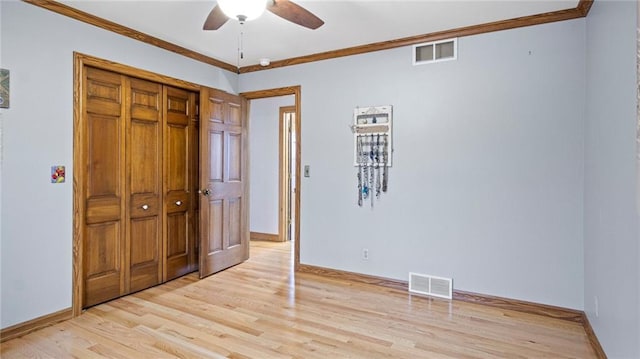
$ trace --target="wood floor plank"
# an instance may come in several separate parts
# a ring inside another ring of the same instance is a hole
[[[91,308],[78,317],[3,343],[0,352],[1,358],[270,358],[279,359],[302,358],[427,358],[431,359],[490,358],[597,358],[582,325],[576,322],[475,303],[437,299],[413,295],[404,291],[309,273],[293,273],[290,243],[251,242],[251,260],[201,280],[193,273],[156,287]]]
[[[21,358],[25,358],[44,359],[55,358],[46,352],[40,349],[35,345],[35,341],[27,341],[20,338],[16,338],[3,343],[2,342],[1,349],[1,353],[0,357],[7,359]]]

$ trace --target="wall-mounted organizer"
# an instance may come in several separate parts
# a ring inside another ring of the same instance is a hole
[[[393,143],[392,138],[392,105],[354,108],[352,131],[354,139],[354,164],[358,169],[357,175],[358,185],[358,205],[362,207],[365,200],[370,200],[372,208],[374,203],[374,197],[379,198],[382,193],[387,192],[389,179],[389,168],[392,164]]]

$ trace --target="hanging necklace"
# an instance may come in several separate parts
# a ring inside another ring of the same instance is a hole
[[[371,134],[370,139],[370,152],[369,150],[370,168],[369,187],[371,194],[371,206],[373,209],[374,201],[373,195],[374,183],[374,136],[375,135]]]
[[[376,139],[375,153],[376,175],[376,183],[375,188],[376,194],[376,198],[380,199],[381,190],[380,169],[380,135],[378,132]]]
[[[357,135],[356,140],[356,146],[357,154],[356,159],[358,163],[358,171],[357,175],[358,183],[358,205],[362,208],[363,202],[363,197],[362,174],[362,160],[361,156],[362,148],[362,139],[360,135]]]
[[[367,144],[365,135],[362,135],[361,160],[363,168],[363,186],[362,191],[363,199],[367,199],[369,194],[368,178],[369,176],[369,169],[367,161],[368,153],[365,149],[365,147]]]
[[[386,193],[387,192],[388,178],[388,141],[387,134],[383,134],[383,145],[382,154],[383,168],[382,187],[382,191]]]

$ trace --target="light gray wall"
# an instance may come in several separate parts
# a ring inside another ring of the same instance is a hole
[[[251,100],[249,120],[250,126],[250,174],[251,178],[250,185],[250,231],[272,234],[278,234],[279,192],[279,107],[295,105],[295,97],[291,95],[261,99]]]
[[[0,325],[3,328],[63,309],[71,306],[72,253],[73,103],[73,50],[162,74],[232,92],[237,91],[237,75],[67,18],[19,1],[0,1],[1,17],[1,67],[11,70],[11,109],[1,111],[3,130],[2,154],[1,251],[1,316]],[[65,184],[51,185],[50,180],[50,165],[67,165],[67,180]]]
[[[637,65],[636,67],[637,71],[637,111],[636,144],[636,226],[637,230],[636,235],[640,237],[640,0],[636,0],[637,8],[637,29],[636,33],[637,37],[637,57],[636,55]],[[638,329],[636,343],[637,344],[636,353],[640,358],[640,309],[638,309],[636,314],[637,318],[637,325]],[[637,282],[640,282],[640,260],[640,238],[637,241],[638,256],[637,265]],[[638,303],[636,308],[640,308],[640,283],[637,287]]]
[[[454,278],[454,288],[574,308],[583,309],[583,132],[585,73],[585,19],[564,22],[460,38],[459,60],[413,67],[409,47],[241,75],[239,81],[240,92],[301,84],[302,164],[311,165],[311,177],[301,179],[301,263],[406,280],[410,271]],[[395,150],[388,191],[373,208],[358,208],[351,130],[352,112],[355,106],[393,105]],[[361,260],[362,248],[369,248],[370,260]]]
[[[632,1],[595,1],[586,21],[587,37],[587,105],[585,151],[585,310],[594,329],[609,358],[640,358],[640,332],[639,263],[638,244],[639,240],[637,203],[636,110],[636,38],[637,4]],[[598,316],[594,306],[598,297]]]
[[[2,243],[1,239],[2,227],[2,190],[2,168],[4,167],[3,162],[4,147],[3,142],[4,144],[3,138],[4,109],[0,109],[0,270],[2,270],[1,264],[2,256]],[[0,292],[0,328],[2,328],[2,296]],[[0,68],[4,68],[2,60],[2,48],[1,43],[2,39],[0,33]],[[0,31],[2,31],[2,7],[0,3]],[[0,290],[1,292],[1,288],[2,276],[0,271]]]
[[[459,61],[411,67],[409,47],[256,73],[236,75],[133,41],[20,2],[0,1],[1,31],[0,66],[11,70],[12,109],[0,111],[2,147],[0,242],[2,328],[71,306],[72,158],[72,52],[77,51],[233,92],[302,84],[303,163],[312,165],[312,178],[302,178],[302,263],[404,279],[409,270],[454,277],[455,288],[586,310],[610,357],[638,357],[638,313],[640,290],[638,283],[638,212],[633,203],[636,166],[628,134],[635,132],[627,119],[636,101],[628,96],[634,45],[629,45],[628,23],[636,23],[630,3],[596,1],[588,18],[459,39]],[[356,207],[356,172],[352,165],[351,113],[355,106],[394,104],[395,150],[389,190],[373,209]],[[63,185],[49,185],[49,166],[65,163],[69,181]],[[370,249],[370,261],[359,260],[363,248]],[[599,295],[599,316],[595,318],[593,296]],[[31,253],[27,264],[23,253]]]

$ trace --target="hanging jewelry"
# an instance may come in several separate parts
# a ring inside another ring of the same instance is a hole
[[[376,197],[379,199],[381,192],[380,166],[380,135],[378,132],[376,139],[375,153],[376,175],[376,187],[375,185]]]
[[[388,141],[387,134],[383,134],[383,143],[382,156],[383,166],[382,187],[382,191],[386,193],[387,192],[388,178]]]
[[[367,199],[369,195],[368,176],[369,178],[369,169],[367,161],[368,153],[365,149],[367,144],[365,135],[362,135],[362,146],[360,155],[361,157],[361,161],[363,168],[363,186],[362,191],[363,199]]]
[[[357,158],[358,166],[358,171],[357,175],[358,183],[358,204],[361,208],[363,204],[363,197],[362,174],[362,161],[361,157],[362,147],[362,139],[360,135],[358,135],[356,139]]]
[[[374,201],[373,195],[374,183],[374,136],[375,135],[371,134],[370,139],[370,150],[369,154],[370,164],[370,170],[369,187],[371,194],[371,206],[373,209]]]
[[[358,204],[361,208],[366,200],[370,200],[372,210],[375,204],[375,198],[380,199],[383,192],[387,192],[389,179],[389,169],[391,165],[392,147],[392,106],[374,106],[372,107],[354,109],[353,123],[350,127],[354,137],[355,155],[354,164],[357,169]]]

